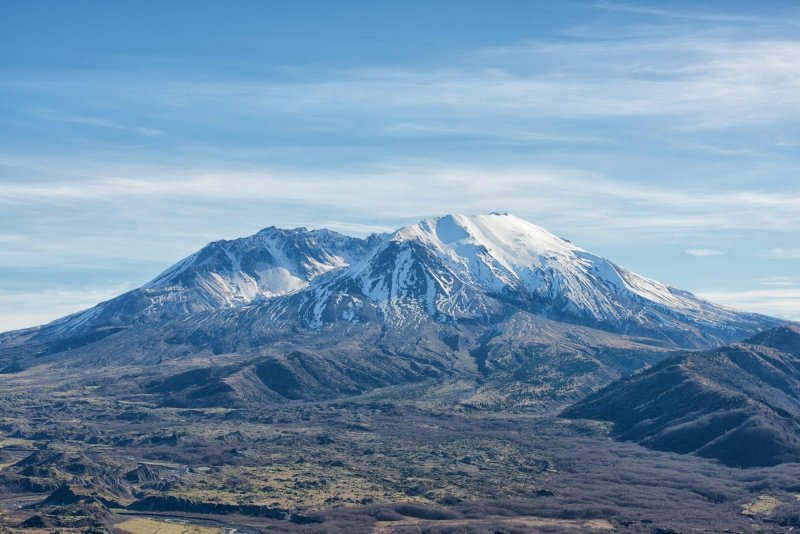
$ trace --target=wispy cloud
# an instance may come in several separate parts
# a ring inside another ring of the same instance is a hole
[[[800,40],[699,35],[644,37],[632,40],[597,39],[557,42],[527,41],[475,51],[445,64],[430,64],[419,67],[359,67],[305,71],[294,78],[278,80],[248,79],[181,80],[174,77],[110,76],[83,73],[79,76],[47,74],[48,83],[42,85],[39,72],[35,79],[0,80],[0,91],[57,91],[63,97],[90,104],[100,96],[120,99],[114,105],[139,110],[144,120],[175,119],[193,122],[203,119],[246,122],[258,117],[281,121],[302,116],[304,130],[373,132],[383,135],[492,135],[502,139],[530,139],[539,136],[551,141],[576,142],[550,126],[530,121],[598,121],[606,119],[647,119],[663,121],[666,126],[688,130],[717,130],[749,124],[785,123],[800,118],[800,71],[794,67],[800,60]],[[159,127],[128,126],[112,118],[50,112],[50,119],[108,128],[124,129],[144,135],[160,135]],[[187,110],[201,110],[205,113],[187,117]],[[599,136],[577,134],[576,138]]]
[[[8,205],[34,205],[40,202],[79,206],[94,203],[127,203],[132,199],[154,202],[168,201],[176,205],[216,201],[241,210],[243,205],[265,202],[323,207],[327,216],[348,213],[361,218],[402,220],[409,217],[453,211],[486,212],[486,203],[539,219],[555,220],[558,213],[569,213],[570,221],[612,229],[630,234],[648,232],[699,229],[765,229],[788,232],[800,230],[800,192],[729,191],[721,193],[689,188],[675,189],[611,179],[599,173],[567,168],[515,168],[442,165],[434,161],[402,160],[338,171],[285,169],[236,170],[124,165],[107,162],[72,160],[47,164],[19,159],[0,159],[0,163],[47,174],[48,180],[6,181],[0,191],[0,203]],[[798,252],[792,249],[773,249],[771,256],[787,258]],[[686,253],[697,255],[713,255],[712,249],[691,248]],[[53,179],[62,169],[69,169],[70,179]]]
[[[772,259],[787,260],[791,260],[800,259],[800,248],[772,248],[766,252],[766,256]]]
[[[800,287],[790,287],[792,288],[755,289],[739,291],[721,291],[699,292],[700,297],[738,309],[762,313],[795,321],[800,321]]]
[[[686,10],[666,9],[662,7],[655,7],[651,5],[646,5],[603,1],[597,3],[592,7],[605,10],[667,18],[688,19],[698,21],[723,22],[750,22],[765,21],[765,19],[760,17],[749,15],[741,15],[708,11]]]
[[[470,133],[480,130],[481,125],[492,128],[522,119],[548,119],[589,121],[607,118],[654,118],[683,129],[717,129],[748,124],[765,124],[797,119],[800,114],[800,102],[794,97],[800,90],[800,72],[792,67],[800,60],[800,40],[754,40],[680,36],[639,40],[635,42],[600,41],[568,43],[523,42],[510,46],[483,50],[443,68],[377,68],[323,73],[324,81],[295,83],[175,82],[152,88],[160,101],[174,101],[179,95],[190,103],[217,106],[246,106],[251,113],[266,115],[320,114],[315,122],[319,126],[342,127],[341,123],[329,120],[347,110],[348,119],[366,127],[398,129],[412,115],[426,124],[419,132],[450,131],[456,125]]]
[[[22,241],[25,237],[23,235],[13,234],[0,234],[0,243],[13,243]]]
[[[800,287],[800,276],[772,276],[763,279],[757,280],[759,284],[767,286],[784,287],[788,287],[795,286]]]
[[[767,314],[794,321],[800,321],[800,276],[775,275],[755,281],[755,285],[760,287],[754,287],[738,290],[723,290],[700,292],[700,296],[708,299],[734,308]]]
[[[700,248],[693,248],[691,249],[687,249],[686,253],[693,256],[702,257],[717,256],[722,255],[722,252],[717,250],[712,249]]]
[[[148,137],[154,137],[164,135],[161,130],[139,126],[131,126],[125,125],[113,120],[97,117],[74,115],[48,110],[40,110],[33,112],[45,120],[100,128],[122,131]]]

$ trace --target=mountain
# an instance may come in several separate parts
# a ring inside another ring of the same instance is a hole
[[[728,465],[747,467],[800,461],[800,326],[782,326],[764,332],[742,342],[707,352],[690,352],[664,361],[640,374],[625,378],[588,397],[564,412],[563,417],[613,421],[613,433],[619,440],[634,441],[653,449],[693,454],[718,459]]]
[[[58,351],[90,343],[134,325],[158,322],[198,312],[238,307],[299,291],[320,275],[344,267],[362,257],[382,238],[376,234],[363,239],[346,236],[329,230],[311,230],[300,228],[287,230],[270,227],[248,237],[213,242],[174,265],[143,286],[84,311],[66,317],[44,326],[25,331],[32,342],[44,343],[44,351]]]
[[[491,214],[474,216],[454,215],[425,220],[397,231],[363,258],[306,291],[292,303],[300,308],[305,324],[313,328],[340,320],[359,321],[380,317],[383,322],[397,328],[429,318],[439,322],[475,321],[487,324],[500,322],[513,310],[521,310],[558,321],[587,326],[617,333],[646,337],[665,347],[708,346],[743,338],[771,321],[762,316],[737,312],[714,305],[685,291],[669,287],[626,270],[546,231],[542,228],[509,214]]]
[[[172,267],[145,286],[90,309],[41,327],[0,335],[0,372],[17,373],[48,364],[63,370],[143,366],[138,375],[154,375],[151,390],[170,397],[172,403],[209,402],[244,404],[258,399],[317,398],[365,392],[378,387],[421,381],[467,381],[464,402],[472,405],[541,406],[571,402],[627,374],[662,359],[669,350],[711,347],[744,338],[779,323],[775,319],[716,306],[691,294],[639,276],[508,213],[471,216],[455,215],[426,219],[390,234],[358,239],[323,230],[265,230],[249,238],[213,243]],[[202,367],[202,383],[164,376]]]

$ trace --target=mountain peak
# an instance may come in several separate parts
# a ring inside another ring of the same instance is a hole
[[[282,228],[272,225],[261,230],[254,235],[257,236],[285,235],[302,234],[313,233],[313,231],[309,232],[309,230],[305,227],[286,228]],[[240,238],[243,239],[248,239],[246,238]]]
[[[488,252],[507,268],[513,270],[512,266],[529,266],[536,263],[536,258],[543,255],[558,255],[571,254],[582,249],[560,238],[543,228],[511,214],[491,213],[487,215],[450,214],[440,217],[424,219],[416,224],[402,228],[394,234],[393,239],[400,240],[415,239],[431,245],[440,250],[449,249],[454,252],[458,252],[469,246],[480,247]]]

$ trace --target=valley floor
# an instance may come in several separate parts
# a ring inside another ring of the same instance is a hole
[[[711,460],[648,450],[634,444],[613,442],[603,424],[533,414],[484,412],[426,400],[428,390],[421,386],[413,395],[387,390],[356,398],[328,402],[275,405],[247,410],[158,408],[148,397],[109,398],[93,394],[91,389],[65,389],[29,395],[9,393],[0,398],[0,531],[177,533],[248,532],[552,532],[787,531],[800,523],[800,464],[744,470],[725,467]]]

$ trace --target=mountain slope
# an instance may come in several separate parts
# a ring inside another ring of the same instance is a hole
[[[254,302],[300,291],[317,277],[357,260],[368,252],[381,237],[375,234],[365,239],[354,238],[326,230],[308,230],[301,228],[287,230],[269,227],[252,236],[228,241],[216,241],[177,263],[143,286],[82,312],[71,315],[39,328],[27,330],[31,341],[43,343],[44,351],[58,351],[87,344],[137,324],[154,323],[199,312],[244,306]]]
[[[710,303],[687,292],[669,287],[626,270],[608,260],[590,253],[528,222],[508,214],[491,214],[484,216],[449,215],[424,221],[399,230],[359,261],[312,286],[290,304],[299,308],[305,325],[315,327],[340,320],[371,320],[375,316],[395,328],[402,328],[430,317],[439,322],[458,321],[476,321],[488,324],[502,320],[513,308],[560,321],[589,326],[612,332],[647,337],[664,347],[707,347],[740,339],[776,322],[762,316],[737,312]]]
[[[639,276],[509,213],[471,216],[455,215],[426,219],[386,236],[373,235],[361,240],[326,230],[283,230],[271,227],[244,239],[214,242],[176,264],[146,285],[90,309],[27,331],[36,339],[64,339],[76,335],[102,337],[104,330],[164,321],[196,313],[254,306],[265,314],[292,322],[294,314],[302,327],[316,328],[339,321],[380,321],[388,327],[401,329],[429,319],[439,323],[469,321],[492,325],[518,309],[558,321],[589,326],[616,333],[647,337],[665,347],[702,347],[740,339],[779,322],[767,317],[725,309],[685,292]]]
[[[783,326],[759,334],[743,342],[708,352],[693,352],[669,359],[638,375],[623,379],[590,396],[564,412],[564,417],[606,420],[614,423],[614,434],[618,439],[634,441],[651,448],[716,458],[729,465],[754,466],[800,461],[800,326]]]
[[[662,359],[667,350],[709,347],[744,338],[779,323],[771,318],[721,308],[684,292],[634,274],[512,215],[454,215],[424,220],[388,235],[357,239],[325,231],[268,229],[247,239],[212,244],[163,273],[148,285],[85,311],[36,329],[0,335],[0,373],[21,373],[43,365],[77,370],[130,365],[146,367],[135,376],[173,374],[212,363],[226,369],[208,374],[208,379],[220,381],[220,392],[231,385],[235,393],[222,397],[245,403],[251,398],[285,397],[267,377],[241,370],[263,361],[295,387],[283,391],[297,398],[318,398],[365,391],[374,387],[426,380],[464,380],[476,387],[467,402],[474,405],[553,406],[573,401],[629,373]],[[183,398],[203,385],[170,393]]]

